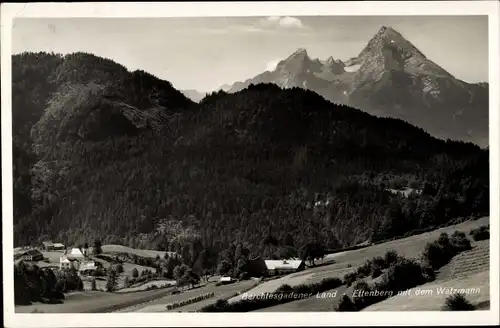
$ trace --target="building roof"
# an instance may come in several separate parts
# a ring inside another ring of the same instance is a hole
[[[277,270],[275,269],[281,270],[285,269],[292,270],[298,269],[303,262],[302,260],[265,260],[265,263],[268,270]]]
[[[233,279],[230,277],[220,277],[220,281],[230,281]]]
[[[46,241],[42,242],[43,245],[47,247],[48,246],[54,246],[54,244],[50,241]]]
[[[20,253],[20,255],[25,256],[25,255],[29,256],[33,256],[44,255],[41,252],[35,249],[32,249],[28,250],[24,252]]]
[[[82,259],[83,258],[79,258],[71,257],[65,254],[65,255],[60,256],[60,262],[69,262],[78,261]]]
[[[56,247],[64,247],[64,244],[60,243],[54,243],[53,246]]]
[[[84,255],[79,248],[73,248],[69,250],[66,250],[65,255],[68,259],[84,259],[85,257]]]

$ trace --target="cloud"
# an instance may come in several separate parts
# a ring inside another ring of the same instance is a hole
[[[247,34],[270,33],[272,34],[277,33],[281,33],[280,31],[292,30],[296,33],[305,33],[310,32],[310,28],[304,24],[300,19],[288,16],[270,16],[261,19],[259,21],[248,24],[229,24],[223,27],[209,28],[204,28],[202,32],[213,35],[236,34],[249,35]]]
[[[257,33],[264,32],[264,31],[261,27],[249,25],[235,25],[231,26],[228,26],[224,28],[206,28],[201,31],[208,34],[216,34],[220,35],[227,34],[240,34]]]
[[[287,28],[301,29],[305,27],[301,20],[297,18],[288,16],[283,17],[277,16],[270,16],[260,21],[261,25],[266,27],[270,27]]]
[[[271,61],[270,60],[267,64],[266,62],[266,69],[267,71],[271,71],[271,72],[275,70],[276,68],[276,67],[280,61],[280,59],[276,59]]]

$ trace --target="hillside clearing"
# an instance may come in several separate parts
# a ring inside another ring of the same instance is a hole
[[[295,273],[276,279],[265,282],[247,292],[250,294],[257,294],[266,292],[270,293],[274,291],[283,284],[287,284],[293,286],[305,283],[317,282],[324,278],[336,276],[340,278],[351,270],[355,270],[360,265],[376,256],[383,256],[388,250],[396,250],[399,255],[409,258],[418,258],[424,249],[427,243],[437,239],[442,232],[451,234],[457,230],[467,232],[472,229],[489,223],[489,217],[484,217],[477,220],[468,221],[421,234],[412,236],[375,245],[365,248],[337,253],[335,259],[336,263],[334,264],[308,269],[304,271]],[[308,303],[307,300],[298,300],[286,304],[286,308],[291,308],[296,306],[292,303],[299,302]],[[229,299],[229,302],[234,302],[241,299],[241,295]],[[312,305],[310,311],[316,311]],[[346,267],[349,263],[351,267]],[[319,304],[323,301],[317,301]]]

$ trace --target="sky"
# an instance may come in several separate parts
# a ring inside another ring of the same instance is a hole
[[[222,85],[245,80],[274,67],[278,61],[284,59],[299,48],[306,48],[310,57],[322,59],[332,56],[336,59],[346,60],[357,55],[382,26],[391,27],[400,33],[430,59],[458,78],[468,82],[488,81],[488,16],[330,16],[284,17],[263,17],[126,18],[18,18],[13,21],[13,53],[28,51],[46,51],[66,54],[81,51],[112,59],[131,70],[142,69],[172,83],[177,89],[186,90],[211,91]]]

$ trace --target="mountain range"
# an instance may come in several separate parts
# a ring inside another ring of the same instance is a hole
[[[471,143],[436,139],[422,129],[400,119],[377,117],[346,105],[332,103],[314,92],[288,84],[283,88],[273,83],[263,83],[230,93],[221,90],[208,95],[196,104],[169,83],[141,70],[131,71],[111,60],[86,53],[67,54],[23,53],[12,57],[12,86],[14,241],[19,246],[52,239],[70,246],[99,239],[105,244],[118,244],[148,249],[169,250],[186,255],[195,240],[216,255],[243,243],[255,255],[273,258],[297,256],[297,250],[311,242],[320,242],[330,249],[403,235],[414,230],[442,225],[455,218],[487,214],[489,210],[489,152]],[[324,64],[308,59],[304,50],[279,65],[276,70],[302,74],[304,63],[317,72]],[[389,192],[388,188],[405,188],[409,186],[422,192],[409,198]],[[341,62],[328,61],[333,73],[341,70]],[[288,81],[296,81],[294,74]]]
[[[200,102],[206,95],[206,93],[204,92],[200,92],[196,90],[191,89],[189,90],[180,90],[184,95],[190,99],[195,102]]]
[[[428,58],[409,41],[392,28],[383,26],[374,36],[357,56],[344,61],[330,57],[324,60],[310,58],[306,49],[300,48],[287,58],[279,62],[273,71],[266,71],[245,81],[223,86],[219,89],[232,93],[240,91],[252,84],[273,83],[284,88],[298,87],[314,91],[326,99],[335,103],[348,105],[377,116],[398,118],[420,127],[438,138],[470,141],[487,148],[489,134],[488,130],[489,100],[487,83],[468,83],[458,79]]]

